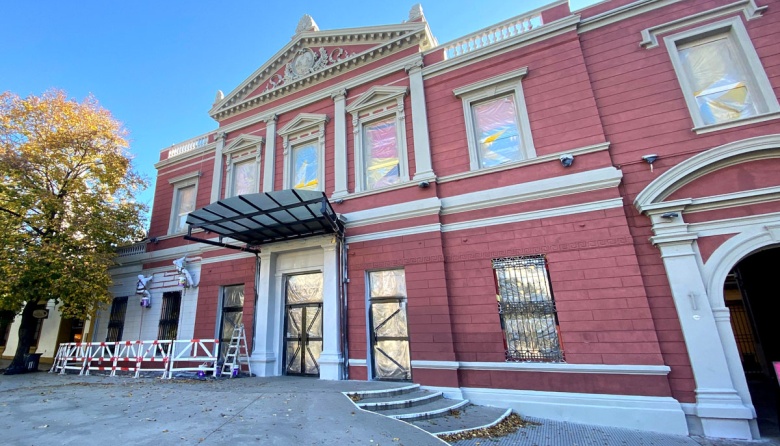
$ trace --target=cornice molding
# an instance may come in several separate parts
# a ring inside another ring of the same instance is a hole
[[[446,73],[497,55],[547,39],[571,31],[575,31],[580,19],[580,15],[571,15],[518,35],[468,53],[426,66],[422,69],[424,78],[426,79]],[[426,55],[438,51],[443,51],[444,44],[425,52]]]
[[[164,160],[162,160],[154,164],[155,169],[159,170],[160,169],[168,166],[174,164],[196,157],[201,156],[211,151],[215,150],[217,144],[216,142],[212,142],[200,148],[186,152]]]
[[[581,20],[578,29],[579,34],[596,29],[645,13],[667,6],[677,3],[684,0],[639,0],[622,6]]]
[[[346,221],[346,227],[351,228],[384,223],[431,215],[438,215],[441,209],[441,201],[437,198],[429,198],[418,200],[363,210],[342,215]]]
[[[622,179],[622,171],[613,167],[604,168],[567,175],[539,180],[508,186],[463,194],[458,196],[442,198],[442,214],[445,215],[543,199],[617,187]]]

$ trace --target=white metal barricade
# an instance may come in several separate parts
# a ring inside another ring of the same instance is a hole
[[[169,366],[172,341],[168,340],[156,340],[154,341],[139,341],[141,349],[137,358],[136,375],[137,378],[142,371],[158,372],[162,372],[161,378],[165,378],[168,371]]]
[[[54,357],[51,369],[50,368],[49,373],[54,373],[59,372],[62,364],[62,360],[64,353],[67,349],[68,344],[64,343],[59,345],[57,352]]]
[[[59,363],[59,373],[64,375],[67,370],[78,370],[81,375],[88,358],[88,343],[69,343],[67,344],[63,344],[63,351]]]
[[[210,372],[212,376],[216,377],[218,368],[217,364],[219,357],[219,339],[193,339],[191,340],[176,340],[172,341],[172,351],[169,358],[168,379],[172,378],[174,372],[187,371],[199,371]]]
[[[98,343],[90,343],[89,348],[89,354],[83,374],[89,375],[92,370],[112,372],[115,365],[115,359],[118,342],[100,342]]]

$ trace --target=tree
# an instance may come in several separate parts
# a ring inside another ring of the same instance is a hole
[[[126,129],[90,96],[81,103],[67,98],[63,91],[49,91],[40,96],[21,97],[7,92],[0,95],[0,270],[0,309],[21,313],[17,350],[7,373],[19,372],[33,339],[36,322],[33,313],[39,301],[55,300],[64,318],[86,318],[102,305],[111,302],[109,269],[114,263],[116,248],[143,237],[143,217],[147,207],[135,202],[134,195],[147,185],[133,169],[127,149]]]

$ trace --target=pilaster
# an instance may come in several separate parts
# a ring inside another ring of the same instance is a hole
[[[210,200],[211,203],[218,201],[220,198],[220,192],[223,176],[223,150],[225,141],[228,133],[222,132],[217,134],[217,144],[215,149],[213,173],[212,180]]]
[[[319,358],[321,379],[336,380],[343,379],[343,358],[341,348],[341,320],[339,286],[340,275],[338,265],[337,241],[334,236],[328,244],[322,245],[324,258],[323,269],[323,348]]]
[[[274,346],[275,333],[280,329],[277,325],[275,315],[278,311],[274,297],[274,278],[272,273],[276,259],[271,253],[261,253],[260,262],[254,326],[255,341],[253,351],[249,360],[253,371],[256,375],[262,377],[279,375],[276,352]]]
[[[263,170],[262,192],[268,192],[272,191],[274,186],[275,164],[275,151],[277,114],[273,114],[265,118],[266,125],[265,150],[265,154]]]
[[[330,95],[334,102],[334,141],[335,145],[334,160],[334,166],[335,188],[331,198],[336,199],[344,197],[348,194],[347,161],[346,126],[346,101],[347,89],[339,89]]]
[[[415,163],[416,166],[413,181],[430,181],[435,180],[435,174],[432,168],[431,155],[424,88],[422,73],[423,62],[421,58],[406,66],[405,68],[408,73],[410,82],[410,95],[412,116]]]

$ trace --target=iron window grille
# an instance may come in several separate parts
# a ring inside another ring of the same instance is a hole
[[[128,297],[117,297],[113,300],[110,312],[106,342],[115,342],[121,340],[123,330],[124,322],[128,299]]]
[[[505,335],[506,362],[563,362],[564,358],[558,331],[558,319],[544,255],[531,256],[502,258],[493,260],[492,265],[495,272],[498,306],[502,329]]]
[[[163,297],[161,309],[161,313],[158,330],[158,340],[176,340],[177,336],[181,302],[181,292],[178,291],[174,292],[167,292],[163,293]]]

